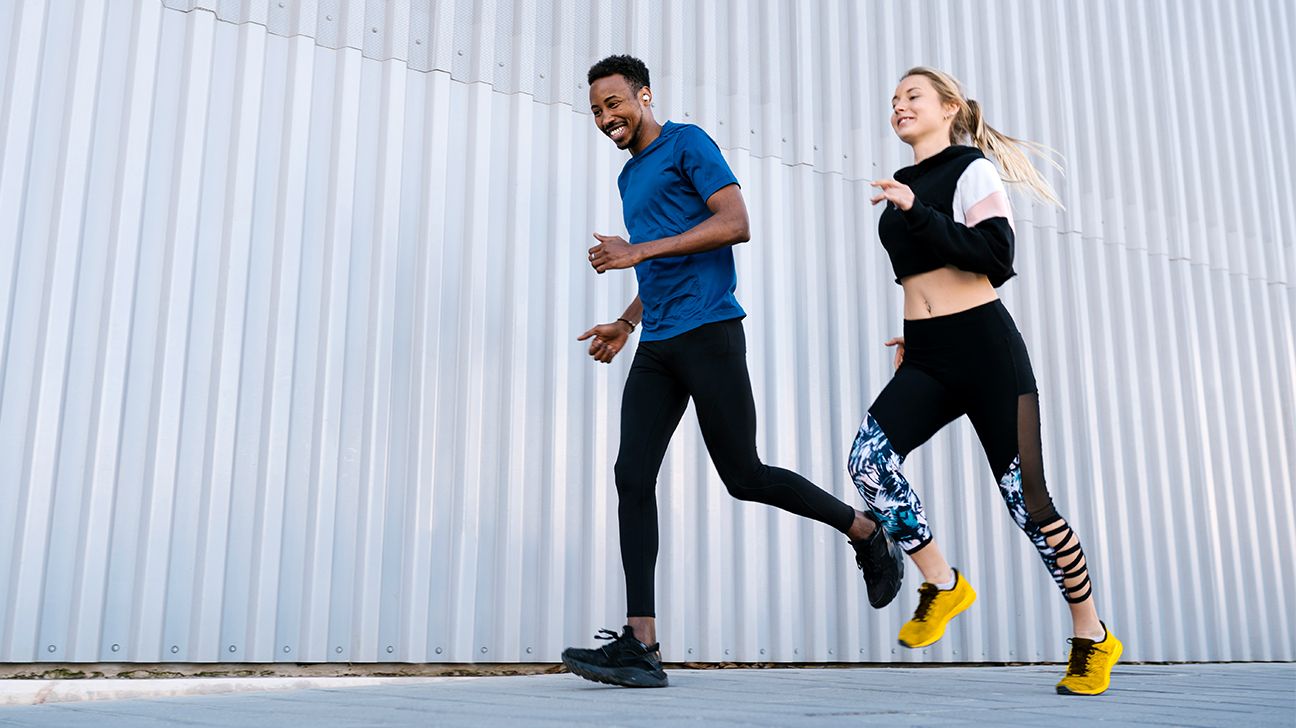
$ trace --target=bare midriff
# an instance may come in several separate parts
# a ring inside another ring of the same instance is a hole
[[[957,313],[997,300],[997,293],[985,275],[960,270],[951,266],[905,277],[901,281],[904,292],[904,318],[908,320],[925,319]]]

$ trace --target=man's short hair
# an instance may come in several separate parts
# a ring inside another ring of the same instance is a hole
[[[628,55],[612,55],[594,64],[588,71],[588,82],[591,86],[596,80],[618,74],[623,76],[628,82],[633,92],[637,92],[642,88],[650,85],[648,68],[640,59]]]

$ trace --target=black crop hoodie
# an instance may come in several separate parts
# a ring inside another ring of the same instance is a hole
[[[891,260],[897,283],[905,277],[951,265],[962,270],[986,275],[996,289],[1013,276],[1014,238],[1010,207],[1002,181],[994,164],[976,147],[953,145],[919,163],[896,171],[894,178],[912,189],[916,199],[909,210],[901,211],[889,203],[879,219],[879,236]]]

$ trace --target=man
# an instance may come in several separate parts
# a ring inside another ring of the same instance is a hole
[[[709,454],[728,491],[737,499],[763,502],[830,525],[850,538],[875,608],[891,602],[901,585],[903,555],[871,517],[859,512],[793,472],[762,464],[757,454],[755,409],[745,357],[744,312],[735,297],[736,277],[732,246],[749,240],[748,216],[739,185],[716,145],[700,127],[654,120],[648,68],[637,58],[612,55],[589,69],[591,111],[597,128],[631,154],[618,179],[629,242],[619,237],[594,234],[599,243],[589,249],[589,263],[598,272],[635,267],[640,293],[614,322],[596,325],[577,338],[590,341],[589,354],[607,364],[626,346],[629,335],[640,325],[643,333],[623,392],[620,448],[615,466],[621,551],[626,582],[628,622],[621,635],[606,629],[599,634],[610,643],[596,649],[568,648],[562,655],[570,671],[595,681],[632,687],[663,687],[668,684],[656,642],[654,575],[658,546],[658,518],[654,493],[658,472],[670,439],[691,397]]]

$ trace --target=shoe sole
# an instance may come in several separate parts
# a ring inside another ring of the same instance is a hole
[[[1106,692],[1110,686],[1110,669],[1114,668],[1123,652],[1123,645],[1119,645],[1115,650],[1115,655],[1111,667],[1108,672],[1108,681],[1103,685],[1102,689],[1094,692],[1082,692],[1074,691],[1064,686],[1059,684],[1056,688],[1057,693],[1061,695],[1088,696],[1096,696]]]
[[[907,648],[914,649],[919,649],[932,645],[942,638],[949,624],[956,616],[964,611],[972,605],[977,597],[974,591],[969,593],[968,597],[962,602],[955,606],[946,620],[940,631],[931,639],[925,642],[916,644],[911,644],[907,643],[901,639],[897,639],[898,644]]]
[[[635,688],[657,688],[668,687],[669,683],[668,678],[664,673],[658,678],[641,670],[625,671],[621,669],[606,669],[564,657],[562,662],[570,672],[583,678],[594,682],[616,686]]]
[[[889,605],[894,600],[901,590],[898,586],[894,593],[880,602],[874,602],[870,600],[870,606],[874,609],[882,609]]]

